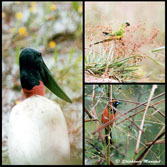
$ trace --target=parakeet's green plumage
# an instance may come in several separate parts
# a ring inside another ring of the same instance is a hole
[[[104,32],[102,33],[104,34],[109,37],[109,38],[95,43],[89,46],[95,45],[101,43],[107,42],[113,40],[118,40],[124,37],[125,35],[125,29],[128,25],[129,26],[131,25],[127,22],[125,22],[120,26],[122,27],[118,30],[112,33]]]

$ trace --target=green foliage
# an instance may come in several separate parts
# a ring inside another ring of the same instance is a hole
[[[105,54],[104,52],[103,56],[97,55],[90,52],[89,54],[85,56],[85,70],[91,73],[91,74],[95,74],[102,75],[106,70],[106,68],[108,68],[110,77],[111,76],[115,76],[120,80],[118,81],[126,82],[127,79],[138,79],[132,74],[137,70],[141,67],[133,64],[129,64],[129,62],[132,58],[132,60],[138,56],[133,56],[122,59],[117,60],[119,59],[108,60],[108,54]]]
[[[111,161],[115,164],[120,165],[123,160],[134,160],[134,152],[139,131],[128,119],[125,121],[117,125],[116,124],[120,122],[126,118],[144,109],[145,111],[145,105],[130,112],[125,116],[118,114],[117,119],[115,123],[112,128],[112,138],[115,149],[111,147],[110,153],[111,155]],[[152,87],[152,85],[146,85],[142,84],[138,85],[128,84],[116,84],[112,86],[112,97],[116,99],[121,100],[122,103],[117,108],[121,113],[125,113],[137,105],[137,104],[123,101],[125,100],[142,103],[147,101],[149,97]],[[88,141],[97,146],[104,155],[106,155],[106,145],[101,143],[102,142],[97,133],[95,135],[91,134],[98,128],[95,121],[85,122],[85,161],[86,165],[99,165],[106,165],[107,163],[105,159],[103,159],[101,154],[98,154],[97,150],[90,145],[87,141]],[[162,128],[165,124],[164,119],[159,113],[155,112],[157,108],[165,115],[165,102],[155,105],[155,109],[149,107],[144,124],[144,132],[141,138],[140,148],[144,148],[145,143],[153,141]],[[94,104],[96,104],[95,109],[101,127],[102,124],[100,120],[101,120],[101,115],[108,102],[107,94],[108,92],[107,88],[108,84],[95,84],[95,99]],[[160,165],[164,164],[165,160],[164,148],[164,144],[155,144],[145,159],[152,161],[160,159]],[[85,84],[85,106],[90,112],[92,108],[92,94],[93,84]],[[143,111],[129,119],[132,121],[139,127],[143,116]],[[165,85],[158,85],[153,97],[165,92]],[[165,95],[164,95],[152,101],[150,105],[151,105],[165,98]],[[89,119],[86,112],[84,116],[85,120]],[[116,163],[116,159],[120,159],[120,163]],[[104,130],[102,130],[103,138],[104,136]],[[139,155],[143,150],[143,149],[137,154]],[[125,163],[124,165],[129,165],[129,163]],[[155,165],[155,162],[150,164]]]
[[[159,47],[152,50],[152,52],[157,52],[165,49],[165,46],[161,46],[163,47]]]
[[[76,10],[74,11],[78,11],[79,3],[77,1],[73,1],[75,2],[72,2],[73,8]]]

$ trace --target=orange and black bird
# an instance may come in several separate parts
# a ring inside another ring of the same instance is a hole
[[[118,111],[114,109],[118,108],[117,107],[121,102],[115,99],[112,99],[112,102],[109,102],[109,103],[105,108],[102,114],[102,116],[101,120],[103,124],[107,123],[107,122],[116,118],[118,113]],[[109,133],[107,127],[105,129],[105,139],[107,146],[108,144],[108,138],[107,134]],[[112,139],[111,141],[112,135],[110,131],[110,144],[112,144]],[[112,123],[108,126],[112,127],[113,123]],[[110,113],[109,111],[110,109]]]

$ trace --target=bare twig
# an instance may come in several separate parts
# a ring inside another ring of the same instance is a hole
[[[89,122],[96,121],[100,121],[97,119],[88,119],[90,120],[85,120],[85,122]]]
[[[103,154],[99,148],[98,148],[93,144],[87,140],[85,141],[98,151],[99,154],[100,152],[101,157],[105,159],[106,159],[105,155]],[[109,164],[114,165],[112,161],[109,162],[111,163]]]
[[[105,155],[101,152],[101,150],[92,143],[86,139],[85,141],[89,144],[94,148],[98,151],[96,152],[98,152],[102,155],[100,156],[106,159]]]
[[[92,98],[93,99],[92,102],[92,109],[91,109],[93,113],[95,119],[98,119],[98,117],[96,113],[95,107],[99,102],[99,98],[95,105],[94,106],[95,100],[95,85],[93,84]],[[102,143],[104,143],[103,136],[102,137],[102,133],[103,132],[99,131],[99,138],[101,139]],[[100,125],[98,121],[96,121],[96,127],[98,128]]]
[[[157,85],[153,85],[150,95],[150,97],[149,97],[147,105],[145,111],[143,115],[143,118],[141,122],[140,128],[141,130],[139,130],[139,133],[137,141],[135,150],[135,154],[137,154],[137,151],[139,147],[141,136],[142,132],[141,129],[142,131],[144,123],[146,115],[146,114],[148,110],[149,106],[150,103],[155,90],[157,87]]]
[[[119,153],[119,154],[124,156],[124,153],[121,152],[119,147],[116,147],[113,145],[110,146]]]
[[[158,112],[159,114],[165,118],[165,115],[154,107],[154,106],[155,105],[157,104],[157,102],[153,104],[151,106],[149,106],[150,109],[152,106],[154,108],[157,110],[155,111],[154,114],[155,112]],[[142,112],[146,109],[143,109],[129,116],[128,118],[130,118]],[[120,123],[122,123],[128,119],[126,118],[120,121],[121,121],[116,123],[116,125],[119,125]],[[164,102],[164,99],[163,100],[161,100],[161,102]],[[160,101],[159,101],[160,102]],[[159,104],[159,103],[158,104]],[[152,114],[153,115],[153,114]]]
[[[158,137],[156,137],[152,143],[141,153],[139,157],[135,160],[136,162],[131,165],[137,165],[137,161],[141,160],[142,159],[143,160],[145,158],[149,151],[156,142],[157,141],[163,136],[165,135],[165,132],[161,133]]]
[[[87,109],[84,105],[84,107],[85,111],[88,115],[90,119],[94,118],[91,114]]]
[[[165,139],[160,139],[162,140],[158,140],[153,144],[165,144]],[[148,146],[152,144],[152,143],[153,142],[149,142],[145,144]]]
[[[123,114],[127,114],[132,111],[136,109],[137,108],[138,108],[143,105],[147,103],[149,101],[145,101],[147,102],[144,102],[136,106],[125,113]],[[165,91],[164,93],[162,93],[152,98],[151,101],[164,95],[165,95]]]

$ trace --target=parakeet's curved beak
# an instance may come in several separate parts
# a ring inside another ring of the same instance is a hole
[[[40,72],[43,80],[44,85],[57,96],[62,99],[68,102],[72,103],[71,99],[66,95],[66,94],[60,87],[52,75],[48,68],[45,64],[43,60],[42,63],[43,71]]]
[[[130,26],[130,23],[128,22],[126,22],[126,26]]]

